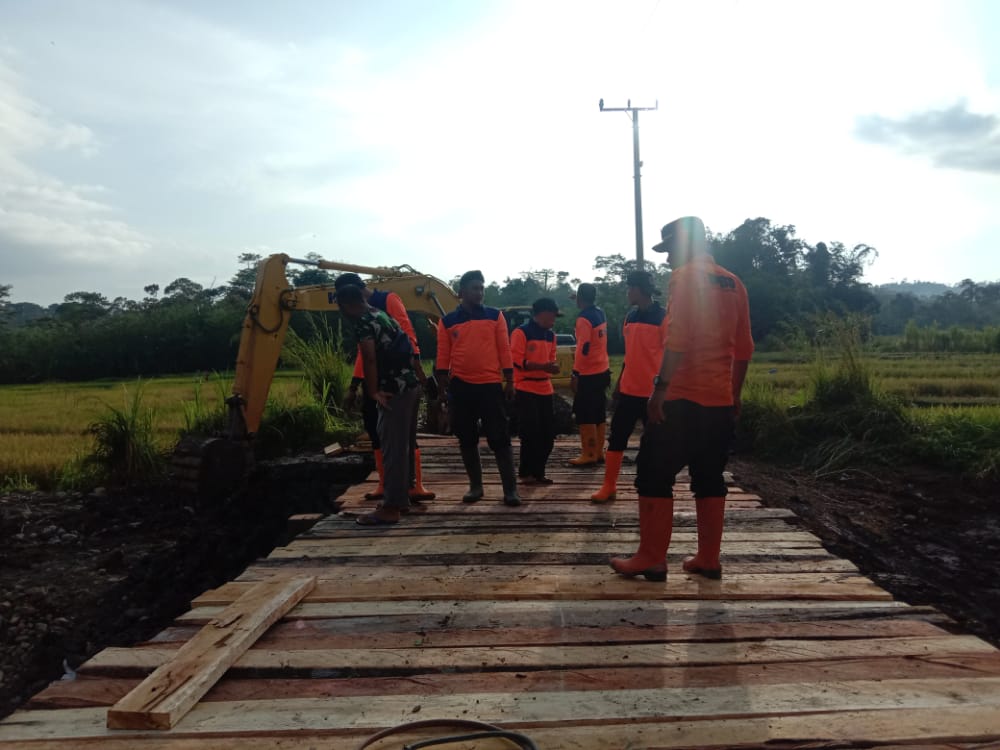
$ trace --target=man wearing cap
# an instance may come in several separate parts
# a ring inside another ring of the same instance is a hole
[[[591,466],[604,460],[604,450],[607,404],[606,393],[611,381],[607,348],[607,321],[604,311],[596,306],[596,287],[592,284],[584,283],[579,285],[576,294],[576,304],[580,311],[575,324],[576,345],[571,383],[574,396],[573,409],[581,440],[581,455],[569,461],[571,466]]]
[[[698,217],[684,217],[664,226],[654,251],[667,253],[672,272],[669,287],[669,328],[667,342],[648,403],[648,425],[641,439],[635,483],[639,494],[640,544],[633,557],[612,559],[611,566],[623,576],[643,575],[647,580],[663,581],[666,577],[665,560],[673,525],[673,484],[677,473],[687,465],[696,504],[698,545],[696,555],[682,562],[684,571],[713,579],[721,578],[720,552],[726,491],[724,472],[735,419],[739,412],[742,387],[754,347],[751,335],[748,298],[744,285],[734,274],[716,264],[708,249],[704,226]]]
[[[357,273],[347,272],[338,276],[334,283],[337,292],[350,284],[361,288],[367,304],[388,314],[409,337],[414,354],[415,371],[422,385],[426,386],[426,377],[420,364],[420,351],[415,331],[404,304],[398,294],[369,288]],[[362,402],[362,420],[371,441],[379,480],[376,490],[364,496],[369,500],[382,500],[384,492],[384,457],[377,429],[378,415],[377,404],[365,392]],[[411,500],[417,501],[434,499],[435,495],[422,486],[422,469],[419,448],[416,437],[416,425],[420,399],[416,400],[409,451],[409,465],[411,470],[409,495]],[[360,346],[347,396],[347,405],[350,409],[356,401],[358,390],[364,381]]]
[[[545,476],[546,464],[553,447],[555,431],[551,375],[559,372],[554,331],[555,317],[562,316],[555,301],[550,298],[540,298],[532,304],[533,319],[512,331],[510,343],[514,372],[515,399],[521,445],[518,475],[525,484],[551,484],[552,480]]]
[[[628,314],[624,322],[625,358],[613,394],[615,404],[606,456],[604,481],[600,489],[590,497],[594,503],[606,503],[615,500],[618,479],[629,438],[637,422],[646,423],[647,402],[653,390],[653,378],[658,370],[666,341],[667,329],[666,310],[652,298],[658,293],[650,273],[645,271],[632,271],[626,279],[628,303],[635,306]]]
[[[359,525],[372,526],[395,524],[410,507],[408,488],[409,466],[409,440],[416,414],[413,404],[419,401],[420,391],[412,347],[407,335],[388,314],[369,305],[360,286],[350,284],[341,286],[337,293],[337,301],[343,315],[354,325],[361,352],[363,378],[366,395],[378,405],[377,433],[383,452],[384,478],[384,499],[374,512],[359,516],[356,520]]]
[[[503,399],[514,397],[513,370],[509,338],[505,318],[499,309],[483,305],[485,287],[483,274],[479,270],[466,272],[459,281],[460,306],[440,320],[438,326],[436,371],[439,382],[448,392],[453,432],[459,440],[462,459],[469,479],[470,489],[461,499],[468,504],[483,498],[482,469],[479,452],[479,421],[483,425],[489,447],[494,452],[503,487],[503,502],[510,507],[521,504]]]

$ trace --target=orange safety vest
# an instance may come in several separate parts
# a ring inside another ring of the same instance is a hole
[[[659,372],[667,335],[667,312],[657,301],[644,311],[636,307],[627,314],[623,327],[623,333],[625,341],[625,354],[624,367],[619,383],[619,389],[622,394],[647,398],[653,393],[653,377]]]
[[[511,351],[514,369],[514,384],[516,390],[539,395],[552,395],[554,391],[550,373],[542,370],[525,370],[525,363],[548,363],[556,361],[556,343],[553,331],[542,327],[532,320],[515,329],[511,336]]]

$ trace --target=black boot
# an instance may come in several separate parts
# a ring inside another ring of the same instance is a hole
[[[464,494],[462,500],[466,503],[474,503],[482,499],[484,494],[482,478],[482,469],[478,445],[461,447],[461,454],[464,466],[469,479],[470,487],[468,492]]]
[[[510,446],[495,452],[497,464],[500,475],[503,488],[503,503],[512,507],[518,506],[522,503],[517,490],[517,481],[512,450]]]

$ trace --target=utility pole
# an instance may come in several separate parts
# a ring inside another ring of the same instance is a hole
[[[656,111],[658,107],[658,99],[653,107],[632,107],[630,98],[627,102],[627,106],[614,108],[605,107],[603,97],[599,102],[599,108],[601,112],[624,112],[629,113],[633,126],[634,185],[635,220],[636,232],[636,251],[637,269],[644,270],[642,223],[641,188],[641,176],[640,171],[642,164],[639,153],[639,111]]]

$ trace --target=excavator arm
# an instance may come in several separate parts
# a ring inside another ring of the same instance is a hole
[[[399,295],[408,311],[424,314],[432,326],[459,302],[456,294],[446,283],[430,275],[421,274],[408,266],[394,268],[361,266],[322,260],[316,261],[294,259],[282,253],[267,257],[259,266],[254,291],[243,323],[232,396],[228,401],[230,408],[229,437],[238,440],[257,433],[286,335],[291,315],[295,311],[333,311],[339,309],[334,299],[335,293],[333,284],[294,287],[288,282],[286,268],[289,263],[313,265],[322,269],[370,275],[370,285]]]
[[[448,284],[432,276],[420,273],[409,266],[373,267],[322,260],[302,260],[276,253],[263,260],[258,267],[254,290],[243,322],[232,394],[227,400],[229,418],[226,436],[207,439],[189,436],[175,447],[173,462],[177,485],[203,496],[213,496],[229,491],[246,478],[253,462],[251,439],[258,431],[293,311],[334,311],[339,309],[335,301],[335,288],[333,283],[295,287],[289,283],[286,270],[289,263],[311,265],[323,269],[368,275],[370,286],[399,295],[408,311],[423,314],[431,327],[458,304],[459,298]],[[560,346],[557,351],[562,372],[552,379],[557,388],[568,388],[573,358],[573,346]],[[530,308],[511,308],[508,312],[512,324],[530,316]],[[429,420],[442,425],[439,401],[435,409],[429,402]],[[431,420],[432,410],[437,416]]]

